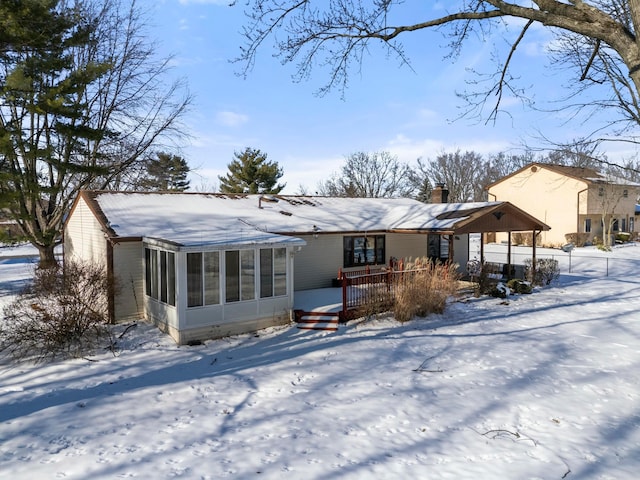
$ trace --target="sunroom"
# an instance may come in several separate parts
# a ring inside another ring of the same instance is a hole
[[[192,343],[203,338],[217,338],[256,330],[290,322],[293,305],[293,269],[294,255],[306,243],[302,239],[257,231],[230,241],[228,232],[223,232],[220,239],[210,238],[206,241],[178,242],[155,238],[143,238],[144,258],[144,308],[146,317],[164,331],[168,333],[180,344]]]

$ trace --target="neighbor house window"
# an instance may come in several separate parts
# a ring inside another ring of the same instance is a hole
[[[166,251],[145,248],[145,294],[164,303],[175,305],[175,253]]]
[[[584,224],[584,232],[589,233],[591,232],[591,220],[590,218],[586,218]]]
[[[619,231],[619,224],[618,219],[614,219],[612,225],[612,231]]]
[[[625,189],[623,191],[623,196],[624,198],[628,198],[628,191],[629,190]]]
[[[264,298],[268,297],[286,295],[286,248],[278,248],[276,249],[260,249],[260,297]]]
[[[360,266],[365,265],[377,265],[385,263],[385,235],[373,235],[371,236],[352,236],[344,237],[343,241],[344,259],[344,267]]]

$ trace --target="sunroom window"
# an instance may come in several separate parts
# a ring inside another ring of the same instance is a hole
[[[145,248],[145,291],[146,295],[159,301],[170,305],[175,306],[175,253],[156,249]]]
[[[255,297],[255,255],[253,250],[225,251],[225,267],[226,271],[225,280],[225,287],[226,293],[225,300],[227,303],[240,301],[253,300]]]
[[[276,296],[286,295],[286,248],[278,248],[276,249],[260,249],[260,297],[264,298]]]

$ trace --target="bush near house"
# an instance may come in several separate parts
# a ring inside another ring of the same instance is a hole
[[[569,233],[565,234],[565,238],[567,243],[571,243],[577,247],[584,247],[589,240],[589,233],[582,232],[578,233],[577,231],[573,233]]]
[[[512,244],[514,245],[533,246],[533,236],[532,232],[513,232],[511,235],[512,240]],[[539,232],[536,236],[536,245],[540,247],[540,235]]]
[[[59,358],[82,357],[89,354],[111,334],[108,325],[107,291],[114,286],[103,267],[93,264],[66,262],[64,267],[36,269],[33,281],[15,300],[3,309],[4,320],[0,325],[0,351],[7,353],[15,359],[43,361]]]
[[[620,242],[622,243],[629,242],[632,236],[630,233],[624,232],[620,232],[615,235],[615,238],[616,242]]]

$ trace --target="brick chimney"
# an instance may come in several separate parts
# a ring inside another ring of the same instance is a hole
[[[431,203],[448,203],[448,196],[449,192],[443,183],[436,184],[431,193]]]

